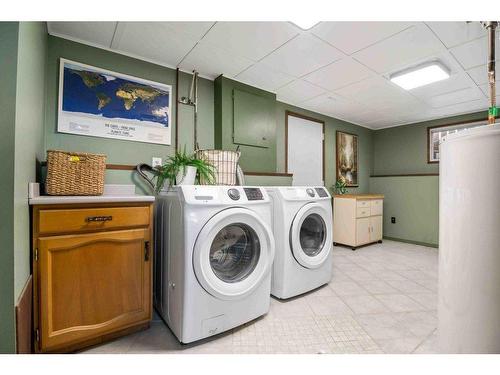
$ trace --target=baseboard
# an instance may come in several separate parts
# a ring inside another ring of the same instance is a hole
[[[32,314],[33,288],[32,275],[30,275],[20,295],[15,308],[16,314],[16,352],[19,354],[27,354],[32,353]]]
[[[434,244],[430,243],[416,241],[398,238],[385,236],[382,238],[389,240],[407,243],[423,246],[437,248],[440,246],[438,244]]]

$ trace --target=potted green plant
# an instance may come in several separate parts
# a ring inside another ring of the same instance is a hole
[[[215,181],[215,170],[214,166],[205,160],[197,157],[196,153],[188,154],[184,148],[182,151],[176,151],[173,156],[168,157],[167,162],[161,166],[156,168],[156,192],[159,193],[163,188],[166,181],[169,183],[169,189],[173,184],[182,185],[192,185],[196,182],[202,180],[206,183],[211,184]]]
[[[345,178],[342,176],[340,176],[333,187],[334,193],[337,195],[342,195],[347,193],[346,182]]]

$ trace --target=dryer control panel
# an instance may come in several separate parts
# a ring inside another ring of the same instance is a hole
[[[261,189],[259,188],[244,188],[244,191],[246,195],[248,200],[251,201],[260,200],[264,200],[264,197]]]

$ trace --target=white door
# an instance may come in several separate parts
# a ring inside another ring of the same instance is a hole
[[[243,298],[257,288],[265,277],[270,271],[274,256],[274,239],[270,228],[253,211],[243,208],[231,208],[222,211],[215,215],[208,221],[200,232],[196,241],[193,254],[193,265],[197,279],[206,291],[216,297],[226,300]]]
[[[309,203],[302,207],[297,213],[292,223],[290,231],[290,242],[295,259],[303,266],[307,268],[319,268],[326,260],[331,250],[332,244],[332,229],[331,225],[327,225],[328,221],[328,213],[323,207],[315,203]]]
[[[307,119],[287,113],[287,172],[293,174],[293,186],[324,186],[323,175],[323,149],[324,123]]]

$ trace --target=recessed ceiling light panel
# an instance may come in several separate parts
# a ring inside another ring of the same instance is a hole
[[[438,62],[431,62],[393,74],[389,77],[392,82],[406,90],[409,90],[426,85],[450,78],[450,71],[445,66]]]

